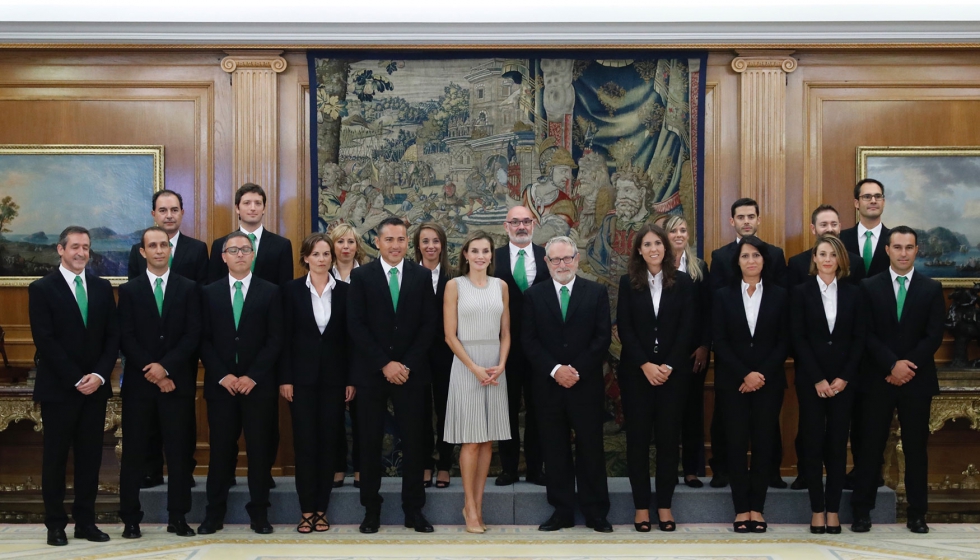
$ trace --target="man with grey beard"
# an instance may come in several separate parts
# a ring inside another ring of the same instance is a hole
[[[547,499],[556,511],[538,529],[542,531],[554,531],[574,526],[575,490],[577,481],[578,501],[586,520],[586,525],[598,532],[612,532],[612,527],[606,518],[610,507],[607,484],[603,443],[604,385],[602,366],[611,341],[610,309],[608,293],[604,286],[576,275],[580,258],[575,242],[568,237],[555,237],[546,245],[547,261],[552,280],[532,287],[525,292],[522,341],[531,368],[529,372],[538,409],[537,418],[547,474]],[[573,429],[575,433],[575,451],[573,460],[571,437]]]
[[[651,217],[646,205],[646,196],[652,185],[644,173],[629,170],[613,174],[612,181],[616,190],[615,211],[605,215],[595,237],[587,248],[587,254],[593,273],[602,278],[607,278],[614,286],[618,278],[627,271],[628,260],[636,233]]]

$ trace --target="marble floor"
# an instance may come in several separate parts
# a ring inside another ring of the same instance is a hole
[[[527,560],[550,558],[585,560],[607,559],[614,560],[656,559],[769,560],[980,559],[980,524],[936,524],[928,535],[912,535],[901,525],[876,525],[870,534],[853,534],[846,529],[842,535],[811,535],[805,525],[777,525],[763,535],[735,535],[729,526],[708,524],[680,526],[673,535],[655,531],[640,535],[627,526],[616,526],[613,534],[599,534],[582,527],[551,533],[541,533],[532,526],[498,526],[483,535],[466,534],[461,526],[437,526],[434,534],[420,535],[408,529],[386,526],[376,535],[361,535],[353,525],[334,526],[329,532],[312,535],[298,535],[291,526],[276,526],[276,533],[266,536],[254,535],[247,526],[230,525],[215,535],[182,539],[166,533],[164,525],[142,525],[143,539],[125,540],[120,537],[121,525],[100,526],[113,538],[109,543],[90,543],[69,538],[68,547],[46,547],[43,525],[0,525],[0,560],[9,558],[47,560],[72,559],[213,560],[382,559],[386,560],[499,559]]]

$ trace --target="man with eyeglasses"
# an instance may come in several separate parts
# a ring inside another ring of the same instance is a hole
[[[603,363],[611,341],[611,322],[608,292],[604,285],[576,276],[580,255],[574,241],[567,237],[554,237],[546,246],[547,261],[552,281],[539,284],[526,291],[523,314],[522,340],[531,367],[529,371],[538,408],[537,416],[545,462],[548,503],[556,509],[551,517],[538,528],[542,531],[554,531],[574,526],[574,510],[576,503],[581,507],[587,526],[598,532],[613,532],[607,518],[610,505],[608,493],[603,442],[603,425],[605,394]],[[574,429],[576,453],[572,454],[571,433]]]
[[[238,456],[238,439],[244,433],[246,443],[250,500],[246,507],[253,531],[260,534],[272,533],[273,529],[268,520],[270,471],[274,458],[272,444],[278,422],[277,405],[279,396],[276,368],[282,341],[283,319],[279,287],[252,274],[251,267],[255,253],[251,241],[245,233],[237,230],[226,236],[219,252],[229,272],[222,280],[203,288],[203,326],[201,356],[205,368],[204,387],[209,428],[210,460],[207,481],[207,505],[205,518],[198,530],[199,535],[212,534],[223,528],[229,490]]]
[[[523,397],[525,412],[524,446],[527,482],[543,485],[542,459],[530,379],[530,367],[521,342],[521,320],[523,309],[523,294],[530,286],[545,282],[550,278],[545,260],[545,250],[531,242],[535,227],[535,222],[530,211],[525,206],[515,206],[508,211],[504,226],[509,238],[509,243],[496,249],[494,275],[507,283],[510,295],[509,302],[511,338],[511,348],[506,365],[511,439],[499,442],[499,449],[502,471],[495,481],[496,486],[508,486],[518,481],[518,468],[521,445],[519,425],[519,413]]]

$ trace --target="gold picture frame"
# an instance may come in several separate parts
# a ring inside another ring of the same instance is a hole
[[[919,253],[916,259],[916,271],[940,281],[944,288],[972,287],[980,278],[980,182],[977,178],[977,171],[980,167],[980,147],[946,147],[924,146],[902,147],[859,146],[856,150],[857,179],[872,178],[885,184],[886,204],[882,222],[890,226],[907,225],[919,233]]]
[[[25,287],[57,266],[56,242],[61,230],[69,224],[81,225],[92,232],[92,258],[88,268],[117,286],[125,281],[129,250],[137,233],[153,224],[150,212],[153,193],[164,189],[164,145],[0,145],[0,287]]]

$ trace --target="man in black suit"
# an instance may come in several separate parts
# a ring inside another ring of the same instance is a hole
[[[494,275],[507,283],[510,295],[509,306],[511,321],[511,347],[506,366],[511,439],[499,442],[499,452],[502,471],[494,483],[499,486],[511,485],[518,480],[518,467],[521,448],[519,414],[523,398],[525,413],[524,448],[526,468],[526,480],[540,485],[544,483],[542,472],[543,460],[541,455],[532,389],[530,365],[521,346],[521,319],[523,315],[523,294],[530,286],[545,282],[550,278],[545,260],[544,248],[531,243],[535,222],[529,210],[523,206],[515,206],[508,211],[504,227],[508,234],[509,243],[496,249]]]
[[[278,420],[277,414],[278,388],[276,368],[282,343],[283,319],[279,287],[252,274],[251,267],[254,253],[250,239],[242,232],[233,232],[226,237],[220,253],[230,272],[225,280],[210,284],[203,291],[203,330],[201,355],[205,370],[204,388],[210,435],[210,462],[207,483],[208,502],[205,519],[198,529],[198,534],[210,534],[222,528],[230,485],[238,455],[237,441],[243,432],[246,440],[250,501],[246,506],[253,531],[260,534],[272,533],[273,529],[268,520],[270,470],[273,462],[272,443]]]
[[[890,229],[885,250],[890,262],[889,270],[861,282],[870,313],[867,352],[875,367],[865,372],[867,378],[861,388],[866,394],[861,428],[863,445],[859,449],[852,506],[854,517],[852,531],[865,532],[871,529],[870,512],[874,507],[885,447],[894,413],[897,409],[906,464],[905,480],[908,502],[908,528],[915,533],[927,533],[927,444],[932,396],[940,393],[934,355],[941,345],[944,332],[944,297],[941,283],[913,270],[918,247],[916,231],[906,226]]]
[[[155,225],[143,233],[140,253],[146,265],[146,272],[119,287],[120,346],[125,359],[121,392],[123,400],[123,450],[120,479],[120,517],[125,525],[123,538],[140,538],[139,523],[142,519],[139,496],[146,456],[150,451],[150,430],[161,433],[169,470],[168,505],[169,518],[168,531],[184,537],[195,536],[194,531],[186,523],[185,514],[190,511],[192,470],[190,453],[194,444],[194,403],[196,390],[197,356],[201,332],[201,313],[199,287],[194,281],[172,272],[169,266],[171,251],[168,231]]]
[[[741,198],[732,203],[730,224],[735,231],[735,240],[712,252],[709,280],[712,294],[740,280],[741,272],[732,268],[739,241],[744,236],[755,236],[761,222],[758,202],[750,198]],[[716,488],[728,486],[728,475],[727,442],[719,400],[715,397],[713,415],[710,429],[712,457],[709,461],[713,476],[710,485]],[[767,243],[772,281],[785,288],[787,284],[787,273],[785,257],[782,249]],[[770,484],[773,488],[783,488],[787,486],[780,476],[780,467],[782,459],[781,435],[777,426],[776,445],[773,451],[773,461]]]
[[[426,500],[422,479],[426,460],[423,451],[424,392],[431,381],[428,353],[435,335],[436,320],[430,271],[404,258],[408,245],[406,225],[400,218],[389,218],[380,222],[376,241],[382,258],[354,269],[351,275],[348,308],[348,327],[353,346],[351,372],[359,403],[357,414],[360,428],[361,474],[360,501],[367,511],[359,529],[363,533],[375,533],[379,530],[382,499],[379,493],[381,481],[381,452],[388,399],[392,401],[403,446],[404,458],[402,465],[402,507],[405,514],[405,526],[420,532],[432,532],[433,528],[421,512]]]
[[[208,263],[208,252],[207,245],[201,241],[182,234],[180,230],[184,213],[182,198],[180,194],[170,190],[162,190],[153,194],[151,214],[155,224],[167,233],[170,245],[170,254],[169,269],[175,273],[202,285],[206,282]],[[163,464],[164,460],[160,427],[152,418],[146,428],[145,435],[148,439],[146,456],[145,475],[141,484],[141,488],[149,488],[163,484]],[[131,279],[144,276],[147,268],[147,260],[141,251],[142,241],[131,248],[127,275]],[[190,461],[192,474],[196,463],[193,456],[196,446],[196,430],[195,411],[192,407],[189,413],[191,417],[187,424],[190,430]],[[196,352],[189,360],[193,364],[195,378],[198,359]]]
[[[554,237],[545,248],[552,282],[539,283],[525,291],[522,334],[524,351],[531,366],[530,371],[537,408],[536,415],[545,464],[548,502],[556,508],[553,515],[538,528],[543,531],[553,531],[574,526],[575,489],[577,481],[578,497],[588,526],[599,532],[612,532],[612,527],[606,519],[610,505],[607,485],[603,444],[604,388],[602,365],[611,341],[611,324],[608,294],[605,286],[576,276],[580,257],[575,243],[569,237]],[[573,460],[570,433],[575,430],[575,455]]]
[[[70,448],[74,454],[74,503],[71,511],[75,522],[74,536],[94,542],[107,542],[110,537],[96,527],[94,509],[103,451],[103,436],[107,402],[113,392],[108,383],[118,355],[119,339],[115,300],[109,282],[85,270],[90,257],[90,236],[87,229],[77,226],[70,226],[61,233],[56,247],[61,261],[58,269],[29,285],[29,314],[33,339],[37,349],[37,374],[33,395],[34,401],[40,402],[43,425],[42,489],[48,545],[67,545],[65,530],[68,519],[64,509],[66,467]]]

